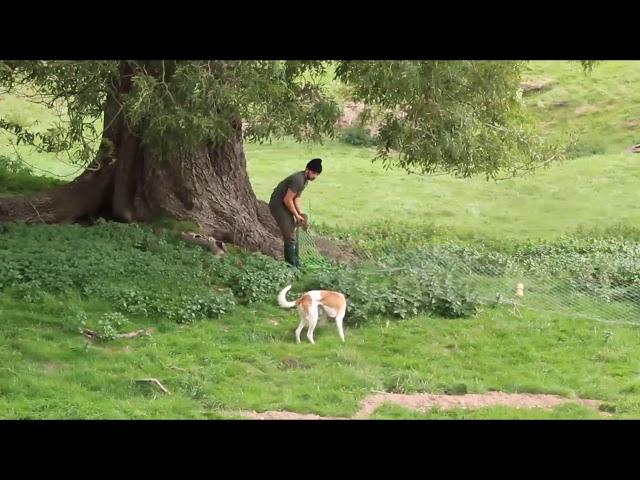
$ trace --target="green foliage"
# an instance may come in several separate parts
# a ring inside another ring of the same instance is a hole
[[[9,131],[15,135],[17,144],[23,143],[35,146],[39,151],[52,152],[74,151],[73,157],[80,164],[86,164],[93,160],[96,144],[100,144],[101,132],[96,127],[96,122],[102,117],[107,94],[112,91],[117,80],[118,62],[112,61],[39,61],[0,61],[0,86],[3,92],[27,96],[30,101],[44,105],[58,115],[58,121],[43,132],[25,128],[19,123],[0,117],[0,128]]]
[[[269,257],[256,253],[239,253],[234,255],[225,255],[219,262],[217,271],[221,283],[229,286],[235,296],[243,303],[254,303],[262,301],[273,301],[275,292],[279,291],[283,286],[292,281],[293,277],[292,270],[283,262],[278,262]]]
[[[565,153],[567,158],[571,159],[601,154],[606,153],[606,148],[601,143],[588,138],[589,137],[584,137],[568,145]]]
[[[182,243],[169,233],[153,234],[147,227],[101,222],[95,227],[65,226],[34,226],[10,225],[0,248],[0,289],[9,291],[26,303],[37,303],[45,294],[62,295],[80,292],[84,298],[97,298],[108,302],[116,310],[124,314],[146,317],[161,317],[184,323],[203,318],[216,318],[232,311],[236,304],[273,303],[276,292],[286,285],[294,283],[293,272],[286,264],[257,253],[237,252],[217,258],[205,250]],[[430,313],[451,317],[473,316],[479,304],[466,286],[447,270],[447,262],[443,256],[441,263],[419,264],[415,271],[399,271],[390,275],[364,264],[349,270],[324,262],[311,271],[303,282],[303,288],[328,288],[340,290],[350,298],[350,318],[356,322],[377,316],[405,318],[423,313]],[[403,257],[387,257],[387,266],[393,261],[402,266]]]
[[[149,229],[133,225],[101,222],[94,227],[37,225],[33,226],[13,224],[2,235],[0,246],[0,291],[7,290],[28,303],[37,303],[44,294],[63,295],[79,292],[86,298],[99,298],[107,301],[120,312],[148,317],[164,317],[183,323],[202,318],[215,318],[230,312],[237,303],[250,303],[273,298],[273,292],[291,279],[292,272],[282,263],[259,254],[240,254],[217,258],[204,249],[185,244],[169,233],[155,234]]]
[[[326,289],[337,290],[345,294],[348,299],[347,321],[358,323],[381,317],[403,319],[422,314],[434,314],[446,317],[455,318],[475,315],[481,303],[464,282],[457,279],[443,270],[434,269],[417,271],[409,269],[397,271],[362,267],[351,270],[335,267],[314,272],[305,278],[300,286],[301,290],[318,289]]]
[[[358,126],[350,126],[352,127],[347,127],[341,130],[339,138],[344,143],[356,146],[361,146],[370,147],[377,144],[377,140],[369,131],[366,127]]]
[[[392,166],[423,174],[444,171],[463,177],[481,173],[492,179],[504,173],[515,174],[562,155],[561,149],[547,143],[530,127],[518,89],[522,68],[525,62],[509,61],[351,61],[340,63],[336,70],[337,77],[353,88],[352,96],[356,100],[385,112],[379,132],[378,158],[388,167]]]
[[[181,323],[190,323],[196,320],[207,318],[214,319],[234,310],[236,301],[231,293],[224,289],[214,291],[206,291],[192,287],[183,289],[178,293],[167,285],[156,285],[123,287],[119,285],[101,285],[94,287],[85,287],[82,291],[87,298],[100,298],[106,300],[116,309],[123,312],[148,317],[157,317],[166,318]]]
[[[528,271],[540,276],[553,276],[564,278],[570,287],[594,296],[604,301],[628,301],[640,303],[640,242],[628,240],[594,238],[586,237],[570,238],[542,244],[525,244],[516,252],[514,260]]]
[[[551,241],[487,241],[483,239],[453,240],[442,238],[438,232],[425,228],[422,242],[420,238],[421,229],[395,228],[393,235],[377,229],[359,230],[343,236],[358,246],[357,255],[370,263],[370,273],[364,267],[352,272],[339,272],[327,277],[315,276],[316,283],[326,289],[335,283],[353,295],[353,306],[355,318],[379,314],[389,317],[399,315],[434,312],[444,316],[470,316],[479,303],[477,288],[482,291],[484,301],[491,301],[487,296],[500,292],[510,295],[516,283],[516,278],[528,277],[538,295],[547,290],[553,295],[565,295],[569,292],[586,294],[598,302],[640,302],[640,232],[632,228],[622,226],[595,231],[584,231],[579,235]],[[363,305],[362,299],[373,297],[383,299],[380,305]],[[404,297],[404,292],[417,292],[417,301]],[[570,294],[567,301],[576,295]]]
[[[0,118],[0,127],[12,132],[23,142],[37,145],[46,151],[75,150],[76,159],[85,163],[91,159],[97,145],[108,148],[108,143],[101,142],[95,124],[104,112],[105,129],[120,115],[125,115],[128,124],[146,145],[162,157],[209,142],[216,144],[232,138],[242,121],[244,138],[252,143],[288,135],[299,141],[316,141],[333,136],[340,111],[334,95],[335,85],[327,77],[328,72],[335,71],[335,79],[345,85],[353,99],[366,104],[364,122],[374,109],[382,116],[379,134],[378,157],[387,166],[422,173],[445,171],[461,176],[484,174],[490,179],[502,174],[515,174],[562,156],[560,149],[543,142],[528,125],[518,88],[523,61],[243,61],[9,61],[0,63],[0,85],[12,92],[28,89],[34,91],[33,99],[59,111],[62,121],[44,133],[26,130],[19,124]]]
[[[8,291],[28,305],[40,303],[48,295],[64,296],[79,292],[83,298],[101,299],[123,314],[150,318],[161,317],[185,324],[203,318],[217,318],[233,312],[237,305],[272,304],[276,291],[293,282],[296,291],[318,288],[341,290],[349,299],[348,321],[360,323],[379,317],[403,319],[422,314],[456,318],[473,316],[481,305],[472,274],[482,274],[485,278],[524,274],[567,282],[573,288],[598,298],[640,302],[640,247],[637,241],[612,238],[578,237],[549,242],[526,242],[502,245],[443,241],[435,237],[430,241],[405,243],[402,236],[387,235],[388,244],[382,244],[373,229],[369,241],[361,234],[359,243],[360,261],[348,268],[324,262],[309,270],[300,283],[295,281],[291,269],[285,264],[259,254],[234,252],[221,258],[213,257],[208,251],[183,243],[169,232],[154,234],[149,228],[102,222],[94,227],[9,225],[0,245],[0,290]]]
[[[121,328],[130,322],[121,314],[117,312],[108,312],[103,314],[102,317],[98,322],[97,335],[98,333],[98,339],[102,341],[107,341],[115,339]]]
[[[5,156],[0,155],[0,194],[25,194],[45,190],[64,183],[58,180],[34,175],[26,165],[19,161]]]
[[[181,149],[229,140],[236,132],[240,119],[248,121],[243,135],[250,141],[263,141],[274,136],[290,135],[299,141],[307,139],[319,141],[323,135],[331,135],[340,112],[334,98],[326,93],[324,85],[320,81],[327,67],[326,62],[266,61],[13,61],[0,63],[0,85],[9,92],[19,94],[23,90],[35,90],[35,94],[29,93],[31,99],[59,112],[61,120],[45,133],[26,130],[21,125],[1,118],[0,127],[15,134],[20,142],[32,144],[45,151],[68,151],[74,149],[76,161],[86,164],[92,159],[98,146],[109,148],[108,144],[100,141],[102,132],[96,131],[96,122],[105,113],[105,130],[121,115],[125,116],[128,124],[142,139],[144,144],[165,158]],[[133,82],[130,89],[125,86],[129,79]]]

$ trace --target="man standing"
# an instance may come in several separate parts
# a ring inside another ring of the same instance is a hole
[[[294,173],[283,180],[276,186],[271,196],[269,204],[270,210],[280,229],[284,240],[284,253],[285,261],[296,268],[300,268],[299,255],[296,227],[298,225],[308,226],[306,215],[301,211],[301,195],[308,182],[316,179],[322,171],[321,158],[315,158],[308,162],[304,171]]]

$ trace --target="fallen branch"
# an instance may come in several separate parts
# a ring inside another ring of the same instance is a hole
[[[142,379],[136,379],[135,382],[140,383],[152,383],[158,386],[164,393],[169,394],[171,393],[155,378],[144,378]]]
[[[635,145],[626,149],[626,152],[631,153],[640,153],[640,144],[636,144],[638,145]]]
[[[204,236],[200,234],[192,232],[181,232],[180,235],[181,239],[189,243],[202,246],[207,248],[216,256],[223,256],[226,252],[226,248],[224,242],[217,239],[211,236]]]
[[[116,338],[122,338],[126,339],[135,338],[142,336],[148,335],[150,331],[150,329],[142,329],[144,330],[140,330],[132,332],[122,334],[118,334],[117,333]]]
[[[150,333],[151,329],[142,329],[144,330],[139,330],[127,333],[120,334],[116,334],[114,338],[123,339],[129,339],[147,335]],[[81,333],[88,338],[92,340],[99,340],[99,335],[97,332],[87,328],[81,328]]]
[[[91,340],[96,340],[98,339],[98,335],[97,332],[94,331],[86,328],[81,328],[80,330],[83,335]]]

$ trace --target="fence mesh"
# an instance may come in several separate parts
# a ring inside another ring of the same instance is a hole
[[[448,272],[458,280],[462,280],[478,297],[483,303],[498,303],[512,306],[515,315],[524,309],[555,314],[562,314],[607,323],[640,325],[640,243],[601,240],[590,245],[569,248],[544,244],[508,254],[489,250],[481,251],[454,244],[425,244],[405,253],[382,247],[376,254],[360,254],[355,262],[369,266],[361,272],[364,276],[368,272],[379,274],[402,271],[427,272],[437,269]],[[315,243],[313,233],[300,230],[299,237],[301,258],[306,269],[320,268],[326,262]]]

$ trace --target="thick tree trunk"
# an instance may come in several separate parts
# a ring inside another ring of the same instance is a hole
[[[110,97],[105,104],[103,146],[92,166],[74,181],[49,191],[30,196],[0,198],[0,222],[22,221],[30,223],[71,223],[97,216],[128,222],[134,221],[145,222],[161,216],[170,216],[180,220],[192,220],[200,225],[204,233],[246,249],[263,252],[276,258],[282,258],[282,239],[267,205],[256,198],[248,178],[242,140],[241,123],[236,124],[234,138],[221,145],[204,145],[194,150],[177,154],[167,161],[160,161],[141,143],[141,139],[130,130],[120,110],[119,99]],[[132,86],[133,71],[127,62],[122,62],[119,74],[117,97],[126,94]]]
[[[282,242],[277,226],[270,213],[267,204],[257,199],[249,181],[240,130],[232,141],[220,146],[204,146],[194,151],[178,154],[168,161],[162,162],[141,145],[139,139],[120,126],[120,131],[111,135],[115,142],[113,155],[105,155],[95,162],[100,168],[88,170],[75,180],[50,191],[30,196],[0,198],[0,222],[21,221],[32,223],[65,223],[81,221],[87,217],[100,216],[127,222],[145,222],[164,216],[197,222],[206,234],[249,250],[262,252],[276,258],[281,258]]]
[[[127,221],[147,221],[162,215],[168,215],[178,219],[189,219],[197,222],[205,233],[247,249],[262,252],[281,259],[282,242],[277,226],[270,213],[267,205],[256,198],[248,177],[240,129],[231,142],[218,146],[204,146],[196,150],[179,154],[166,162],[161,162],[142,147],[135,149],[135,158],[131,163],[119,166],[125,171],[116,170],[116,188],[120,187],[121,191],[114,194],[113,212],[121,219]]]
[[[0,222],[20,221],[30,223],[71,223],[83,220],[87,216],[100,214],[103,209],[106,197],[110,195],[113,184],[115,165],[105,165],[99,170],[89,169],[71,183],[58,187],[46,192],[28,196],[20,196],[4,198],[0,198]]]

